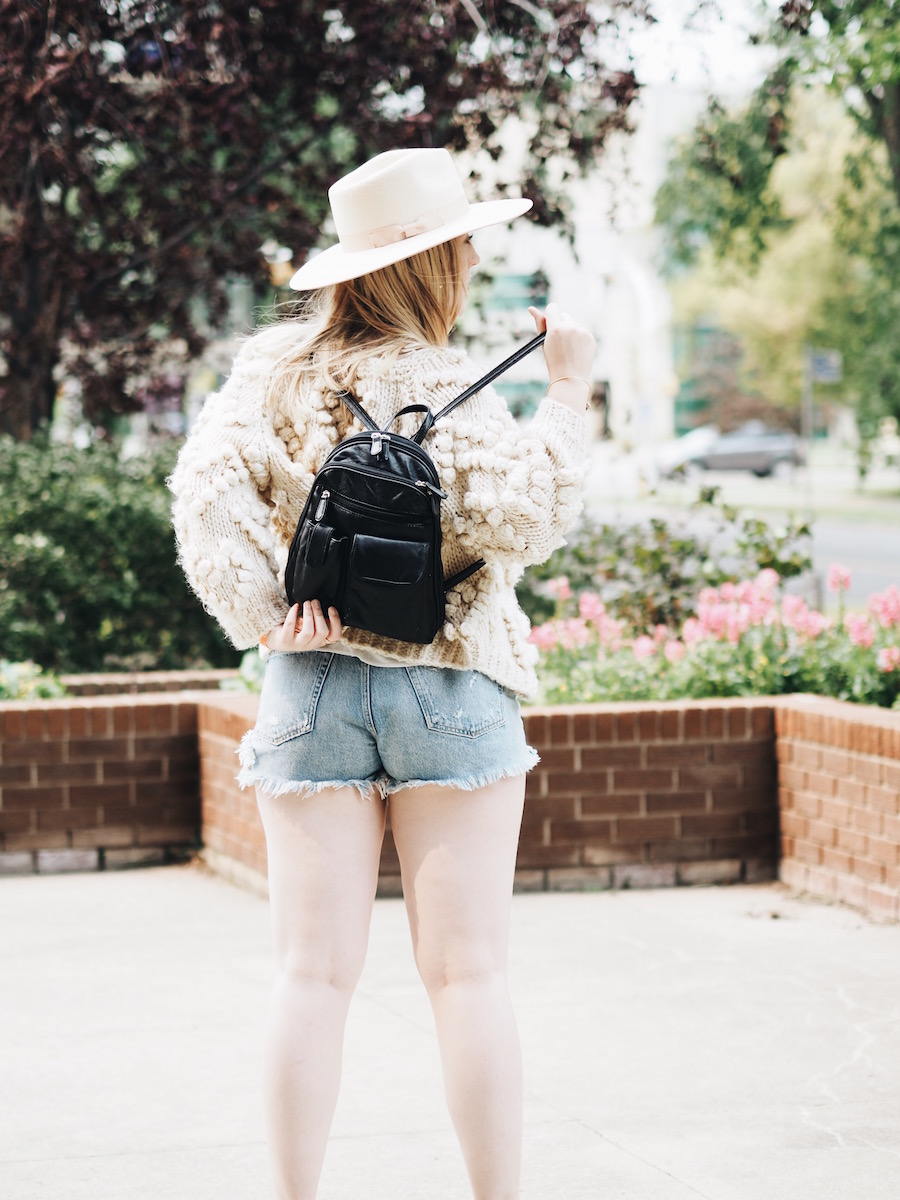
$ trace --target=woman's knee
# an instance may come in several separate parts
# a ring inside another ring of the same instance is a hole
[[[472,988],[491,987],[501,982],[505,987],[506,973],[506,955],[491,946],[482,944],[457,946],[448,951],[419,946],[416,950],[416,965],[420,976],[429,994],[434,994],[450,987],[466,986]]]

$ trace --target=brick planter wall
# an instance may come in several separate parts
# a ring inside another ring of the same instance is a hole
[[[83,869],[164,860],[190,853],[199,844],[200,818],[198,790],[197,693],[50,700],[30,703],[0,702],[0,871]]]
[[[780,876],[785,883],[823,898],[840,900],[886,919],[900,920],[900,714],[814,697],[798,697],[776,703],[775,712],[779,766],[779,796],[782,853]]]
[[[778,828],[772,702],[743,700],[659,705],[598,705],[526,710],[526,731],[543,761],[529,776],[516,882],[520,888],[612,887],[728,882],[776,877]],[[255,699],[211,695],[200,700],[203,827],[205,848],[212,866],[261,888],[265,887],[265,845],[252,791],[242,793],[234,782],[236,745],[255,719]],[[380,881],[382,895],[399,892],[399,864],[389,829],[383,847]]]

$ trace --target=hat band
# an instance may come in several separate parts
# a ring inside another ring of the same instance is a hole
[[[446,223],[456,220],[467,213],[470,206],[464,197],[460,202],[449,204],[422,214],[406,224],[392,224],[341,237],[341,246],[347,252],[358,252],[390,245],[433,230]]]

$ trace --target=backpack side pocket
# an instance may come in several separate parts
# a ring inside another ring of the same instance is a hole
[[[340,613],[346,625],[370,630],[386,637],[424,644],[431,642],[443,618],[443,613],[434,612],[433,588],[421,585],[430,570],[431,544],[426,540],[408,540],[357,534],[352,539],[345,601],[346,613]]]
[[[307,600],[319,599],[325,613],[333,605],[341,615],[342,590],[346,573],[348,538],[337,534],[334,528],[321,522],[304,522],[290,550],[285,572],[285,585],[289,602],[302,604]]]

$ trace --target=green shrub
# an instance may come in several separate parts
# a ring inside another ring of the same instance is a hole
[[[555,601],[545,585],[551,580],[565,576],[573,592],[590,591],[599,595],[608,613],[638,631],[662,624],[673,630],[694,611],[701,589],[752,575],[763,569],[775,569],[783,580],[811,570],[809,523],[792,519],[781,526],[772,526],[721,502],[717,487],[704,487],[689,512],[667,520],[657,516],[640,522],[613,524],[586,516],[547,562],[529,569],[516,589],[521,606],[535,624],[554,615]]]
[[[59,680],[43,671],[34,662],[11,662],[0,658],[0,700],[25,700],[63,697],[66,690]]]
[[[123,460],[118,445],[103,442],[81,450],[42,438],[28,444],[0,437],[0,653],[11,660],[31,660],[42,667],[59,672],[235,665],[240,659],[188,588],[176,559],[165,478],[174,461],[175,447],[151,451],[145,457]]]

